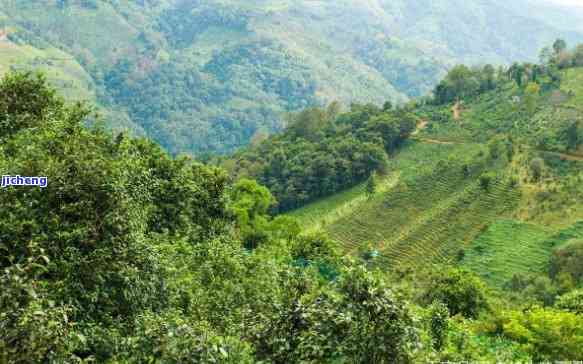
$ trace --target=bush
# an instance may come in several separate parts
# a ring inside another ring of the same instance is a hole
[[[496,173],[492,172],[485,172],[480,176],[479,180],[480,186],[484,191],[488,191],[490,189],[491,183],[497,178]]]
[[[520,343],[523,348],[530,354],[535,362],[569,360],[583,358],[583,317],[570,312],[564,312],[551,309],[535,308],[525,312],[513,312],[509,314],[508,321],[504,326],[504,335]]]
[[[583,264],[580,263],[583,262],[583,240],[575,240],[569,242],[565,245],[555,249],[551,258],[550,273],[553,278],[557,277],[562,273],[570,275],[575,282],[583,283]]]
[[[560,297],[556,302],[555,306],[559,309],[572,312],[578,314],[583,314],[583,289],[579,289],[568,293]]]
[[[533,181],[539,181],[542,177],[544,169],[544,164],[545,166],[544,160],[541,158],[535,158],[531,160],[530,165],[530,170],[532,177]]]
[[[473,273],[463,270],[452,268],[442,273],[434,273],[431,275],[426,288],[422,296],[422,301],[427,304],[431,304],[436,301],[440,302],[446,305],[451,315],[454,316],[459,314],[468,318],[476,318],[480,312],[489,307],[486,297],[486,289],[484,283]]]

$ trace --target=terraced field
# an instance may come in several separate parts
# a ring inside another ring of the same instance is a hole
[[[491,284],[499,287],[510,280],[514,274],[527,275],[531,273],[537,273],[545,270],[548,262],[548,258],[553,246],[545,243],[555,233],[548,228],[541,226],[508,219],[496,221],[482,234],[477,238],[466,252],[462,265],[477,273]]]
[[[471,248],[467,250],[462,262],[463,266],[477,273],[493,286],[500,287],[510,280],[515,273],[525,275],[544,272],[548,266],[549,256],[554,248],[574,239],[583,238],[583,222],[578,223],[566,229],[558,231],[540,225],[536,225],[508,219],[503,219],[495,222],[473,242]]]
[[[323,202],[304,208],[299,216],[306,216],[309,211],[321,213],[320,222],[325,221],[321,226],[335,239],[341,242],[347,250],[354,253],[369,245],[376,247],[380,254],[379,260],[384,265],[399,265],[416,266],[453,260],[461,248],[466,247],[489,223],[515,207],[519,199],[519,192],[511,186],[504,176],[504,162],[491,162],[485,156],[484,146],[477,144],[425,144],[412,141],[391,161],[391,171],[398,171],[399,181],[394,181],[394,174],[388,176],[393,179],[392,187],[376,194],[373,198],[361,200],[352,192],[352,202],[346,202],[351,209],[345,209],[334,219],[326,221],[328,214],[322,207]],[[479,177],[486,169],[499,171],[499,175],[486,190],[479,183]]]

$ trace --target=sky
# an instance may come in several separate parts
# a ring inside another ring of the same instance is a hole
[[[542,1],[551,4],[556,4],[570,6],[578,7],[583,8],[583,0],[544,0]]]

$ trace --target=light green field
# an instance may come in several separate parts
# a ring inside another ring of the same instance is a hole
[[[505,168],[504,162],[492,162],[485,159],[484,147],[479,144],[436,144],[411,141],[391,161],[388,175],[381,184],[382,188],[371,198],[365,197],[363,185],[311,204],[290,214],[315,228],[323,228],[349,252],[355,253],[368,246],[372,246],[379,251],[381,265],[388,266],[400,265],[419,266],[429,263],[453,262],[460,249],[467,247],[482,230],[497,218],[513,211],[519,201],[519,191],[511,187],[503,176]],[[484,170],[496,170],[501,174],[486,191],[479,186],[478,177]],[[464,163],[470,164],[471,173],[466,177],[461,170]]]
[[[566,243],[572,239],[583,237],[583,222],[579,222],[571,227],[559,231],[539,224],[531,224],[509,219],[502,219],[495,222],[477,238],[466,252],[462,265],[480,275],[489,283],[497,287],[501,287],[511,279],[515,274],[526,275],[545,272],[548,268],[549,258],[553,249]]]
[[[70,55],[55,48],[42,49],[38,49],[28,45],[18,45],[8,41],[0,41],[0,76],[12,69],[23,71],[36,71],[43,72],[52,84],[57,87],[66,98],[74,100],[94,100],[95,96],[92,90],[92,82],[91,78],[85,71],[81,65]]]
[[[499,287],[510,280],[514,274],[521,274],[525,275],[542,272],[547,268],[549,255],[553,247],[545,243],[553,235],[554,231],[544,226],[525,223],[519,221],[506,219],[508,220],[499,220],[490,225],[486,231],[478,237],[466,251],[462,265],[477,273],[493,285]]]

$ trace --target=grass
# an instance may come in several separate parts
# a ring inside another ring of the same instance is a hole
[[[22,70],[39,71],[45,73],[49,81],[60,90],[66,98],[74,100],[95,100],[95,95],[91,90],[93,81],[80,64],[70,55],[55,48],[40,49],[27,45],[18,45],[8,41],[0,42],[0,76],[12,69]]]

